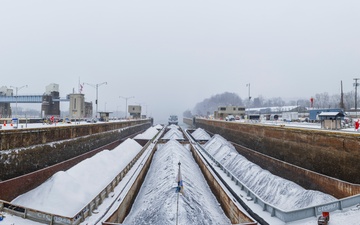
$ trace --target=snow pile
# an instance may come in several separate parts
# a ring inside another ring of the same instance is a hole
[[[111,151],[107,150],[102,151],[90,158],[84,160],[73,167],[66,171],[61,171],[56,173],[45,182],[36,188],[24,194],[19,196],[12,201],[13,204],[19,205],[37,210],[68,217],[72,217],[82,210],[82,208],[92,201],[125,167],[141,150],[142,146],[132,139],[128,139]]]
[[[244,157],[237,153],[236,148],[219,135],[213,135],[215,136],[204,145],[204,148],[218,161],[226,168],[230,171],[242,182],[257,195],[266,202],[284,210],[293,210],[325,203],[337,200],[332,196],[318,191],[306,190],[300,186],[293,182],[274,175],[255,164],[249,161]]]
[[[144,132],[135,136],[134,139],[140,139],[149,140],[155,137],[155,135],[159,132],[157,128],[153,127],[148,128],[145,132]]]
[[[181,162],[181,170],[184,186],[184,194],[179,194],[178,213],[179,211],[178,224],[232,224],[225,215],[208,186],[199,168],[193,158],[190,151],[175,140],[170,140],[165,144],[160,146],[154,156],[152,164],[131,210],[123,224],[156,224],[163,225],[176,223],[177,201],[177,196],[176,189],[177,185],[176,180],[179,167],[177,163]]]
[[[168,139],[166,140],[173,139],[177,139],[175,140],[184,139],[184,136],[182,132],[177,128],[173,126],[168,126],[171,127],[164,135],[162,139]]]
[[[193,133],[190,134],[197,140],[210,140],[211,138],[211,137],[205,130],[201,128],[197,128]]]
[[[154,127],[159,130],[163,129],[163,126],[159,124],[155,125]]]
[[[178,125],[172,124],[168,126],[168,128],[173,129],[177,129],[180,127]]]

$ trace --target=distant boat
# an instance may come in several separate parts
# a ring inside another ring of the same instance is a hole
[[[177,115],[170,115],[169,119],[168,120],[168,124],[171,125],[173,124],[178,125],[178,119]]]

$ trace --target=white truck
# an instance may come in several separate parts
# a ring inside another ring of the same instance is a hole
[[[282,115],[282,120],[288,122],[290,122],[299,120],[299,113],[297,112],[283,112]]]

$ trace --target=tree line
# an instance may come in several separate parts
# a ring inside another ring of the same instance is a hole
[[[234,93],[226,92],[221,94],[217,94],[198,103],[195,106],[192,110],[189,109],[183,112],[183,117],[191,117],[195,115],[204,116],[211,115],[217,110],[219,106],[243,106],[247,108],[279,107],[286,106],[297,106],[303,108],[342,108],[346,111],[352,111],[355,107],[355,95],[354,91],[343,94],[343,101],[341,101],[341,95],[339,94],[330,95],[330,94],[326,92],[317,94],[308,98],[300,98],[295,100],[291,100],[285,101],[281,97],[271,98],[266,98],[261,95],[255,98],[246,98],[242,99],[238,94]],[[357,98],[357,105],[359,109],[359,98]],[[311,105],[311,98],[313,98],[313,105]]]

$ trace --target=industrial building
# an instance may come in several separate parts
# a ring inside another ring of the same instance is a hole
[[[214,112],[214,117],[217,119],[223,119],[228,116],[231,115],[235,116],[234,117],[238,116],[241,118],[245,116],[245,107],[239,106],[222,106],[217,108],[219,109],[218,110]]]
[[[142,108],[141,105],[129,105],[128,107],[128,111],[130,115],[131,118],[137,119],[141,118],[141,112]]]

